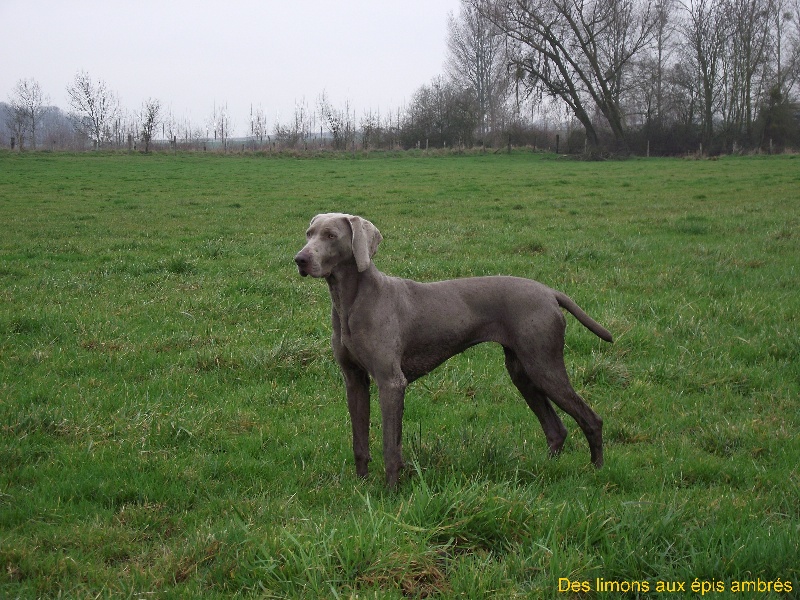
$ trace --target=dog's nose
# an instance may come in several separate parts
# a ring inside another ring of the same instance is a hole
[[[309,268],[310,260],[308,256],[305,252],[301,251],[293,258],[297,266],[299,274],[305,278],[309,273]]]

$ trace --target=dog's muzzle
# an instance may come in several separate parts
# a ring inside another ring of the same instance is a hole
[[[309,274],[308,268],[309,266],[310,260],[307,254],[301,251],[293,258],[298,268],[299,274],[305,278]]]

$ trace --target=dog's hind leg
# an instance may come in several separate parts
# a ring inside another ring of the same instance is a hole
[[[599,469],[603,464],[602,420],[573,388],[570,382],[562,359],[559,365],[554,364],[539,372],[540,379],[536,384],[550,400],[575,419],[582,430],[589,445],[591,456],[591,462]]]
[[[506,366],[512,381],[524,398],[526,402],[538,419],[545,434],[551,456],[555,456],[560,453],[567,435],[567,430],[548,399],[532,382],[515,353],[509,347],[504,347]]]
[[[563,342],[555,339],[550,340],[552,345],[548,348],[538,348],[537,352],[533,353],[523,348],[517,347],[515,353],[517,361],[528,378],[530,385],[571,416],[581,428],[588,442],[591,454],[591,461],[598,469],[603,463],[602,430],[603,421],[574,390],[569,380],[563,358]]]

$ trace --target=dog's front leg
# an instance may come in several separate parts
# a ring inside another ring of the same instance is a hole
[[[354,370],[345,374],[345,384],[347,388],[347,408],[350,412],[350,421],[353,427],[353,453],[356,463],[356,474],[360,477],[367,477],[369,463],[372,459],[369,454],[369,375],[364,371]]]
[[[335,359],[339,366],[345,382],[348,408],[351,420],[352,432],[352,443],[357,475],[362,478],[368,475],[368,464],[371,460],[369,448],[370,390],[370,382],[368,372],[361,367],[353,358],[346,346],[342,343],[341,324],[338,313],[335,306],[332,310],[332,334],[331,343]]]
[[[364,478],[368,473],[368,464],[371,460],[369,449],[369,430],[370,408],[369,379],[367,372],[353,366],[342,366],[342,372],[345,380],[348,408],[350,415],[352,428],[353,450],[357,476]]]
[[[404,396],[407,383],[405,378],[401,376],[378,382],[380,406],[382,415],[383,439],[383,446],[386,480],[387,486],[394,488],[397,484],[400,470],[404,466],[402,456],[402,421],[404,406]]]

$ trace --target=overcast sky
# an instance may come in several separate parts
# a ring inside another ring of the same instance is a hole
[[[137,111],[148,97],[156,98],[178,118],[188,117],[196,127],[206,127],[215,105],[227,104],[237,134],[248,134],[250,106],[262,106],[272,128],[276,118],[286,124],[293,114],[295,103],[304,100],[313,109],[324,90],[335,107],[342,107],[348,99],[359,117],[365,110],[395,111],[410,99],[416,89],[444,71],[447,13],[459,11],[458,0],[0,0],[0,100],[6,101],[18,79],[34,78],[54,105],[69,110],[65,89],[79,71],[86,71],[94,80],[103,79],[118,95],[124,110]]]

